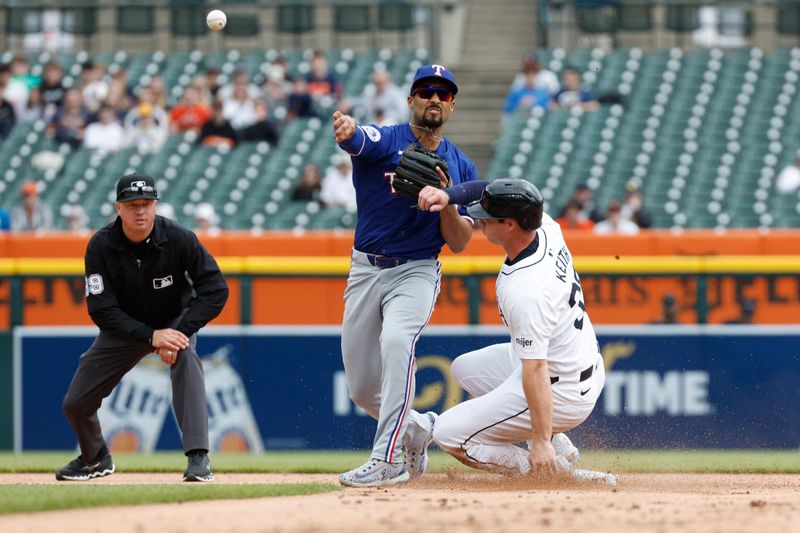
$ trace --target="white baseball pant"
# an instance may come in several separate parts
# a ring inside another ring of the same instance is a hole
[[[460,356],[451,365],[453,376],[466,391],[475,397],[451,408],[440,415],[434,428],[434,442],[442,449],[469,466],[510,475],[528,472],[528,452],[513,444],[531,439],[531,419],[522,383],[522,362],[512,351],[510,342],[486,347]],[[605,375],[602,357],[597,353],[591,377],[580,383],[578,373],[568,376],[559,376],[558,382],[551,385],[553,402],[553,433],[565,432],[579,425],[590,415],[605,383]]]

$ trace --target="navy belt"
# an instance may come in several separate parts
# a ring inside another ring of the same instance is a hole
[[[579,382],[587,381],[593,374],[594,369],[594,365],[592,365],[581,371],[579,378]],[[550,377],[551,385],[556,383],[561,379],[558,377]]]
[[[412,260],[408,258],[394,257],[370,254],[365,254],[370,264],[378,268],[384,269],[400,266]]]

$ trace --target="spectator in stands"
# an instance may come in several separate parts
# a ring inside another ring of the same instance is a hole
[[[10,215],[6,209],[0,206],[0,232],[7,231],[11,231],[11,220]]]
[[[551,103],[551,109],[555,110],[568,108],[579,105],[586,111],[592,111],[596,110],[599,104],[595,95],[591,92],[582,87],[581,73],[573,67],[566,67],[562,73],[562,82],[559,90]]]
[[[243,129],[240,133],[240,139],[243,141],[265,141],[271,145],[277,145],[279,138],[279,130],[277,124],[269,117],[268,106],[266,102],[262,100],[258,100],[254,102],[254,113],[255,123]]]
[[[724,323],[729,324],[752,324],[754,321],[754,316],[756,304],[755,300],[750,299],[746,299],[740,302],[740,316],[729,320]]]
[[[352,179],[352,164],[349,155],[342,153],[338,153],[333,158],[334,166],[327,171],[321,185],[320,200],[324,203],[326,207],[344,207],[351,211],[356,211],[356,194]]]
[[[109,94],[110,86],[109,82],[105,79],[106,70],[105,65],[96,64],[89,62],[83,64],[80,85],[84,106],[90,114],[94,114],[98,112],[101,106],[105,101]]]
[[[150,103],[144,102],[137,106],[138,119],[125,128],[125,138],[124,145],[127,147],[135,147],[139,153],[147,154],[150,153],[156,153],[161,150],[168,137],[168,130],[165,121],[160,124],[152,113],[153,107]]]
[[[291,91],[292,86],[284,77],[283,72],[276,70],[272,70],[267,77],[263,86],[264,100],[266,101],[268,108],[274,112],[281,108],[286,109],[288,102],[288,95]]]
[[[581,206],[581,218],[590,220],[595,223],[599,222],[602,218],[593,200],[593,193],[590,187],[585,183],[579,183],[576,187],[569,201],[574,201]],[[565,216],[564,215],[565,206],[559,215],[559,217]]]
[[[633,222],[621,216],[621,206],[618,200],[612,200],[609,204],[607,208],[606,218],[594,225],[594,233],[600,234],[634,235],[639,233],[639,227]]]
[[[10,66],[11,70],[12,79],[21,83],[29,90],[40,86],[42,81],[41,77],[31,74],[29,64],[27,58],[23,55],[18,55],[13,58]]]
[[[794,164],[785,167],[778,175],[776,183],[776,190],[780,193],[787,194],[792,193],[800,189],[800,150],[797,150]]]
[[[319,201],[321,190],[321,174],[320,170],[316,165],[309,163],[304,167],[302,176],[292,195],[292,200],[299,201]]]
[[[198,142],[208,146],[217,146],[223,144],[234,147],[236,143],[237,135],[235,130],[225,118],[223,114],[223,104],[217,99],[212,105],[212,117],[202,126]]]
[[[594,226],[594,222],[582,215],[581,206],[576,200],[570,200],[565,206],[562,211],[562,215],[556,219],[556,220],[563,230],[591,230]]]
[[[193,79],[190,86],[197,92],[198,98],[198,102],[210,108],[211,103],[213,102],[214,96],[211,92],[209,85],[208,78],[204,75],[196,75]]]
[[[127,132],[136,125],[136,123],[145,118],[151,118],[159,128],[163,130],[163,135],[166,139],[169,129],[169,119],[167,114],[163,107],[159,106],[155,103],[155,98],[153,93],[148,86],[140,90],[138,97],[138,105],[136,105],[126,114],[123,125]]]
[[[207,86],[211,96],[211,98],[208,103],[213,103],[213,100],[219,97],[219,92],[221,88],[220,77],[220,73],[219,69],[213,67],[209,67],[206,71],[205,78],[206,76]]]
[[[11,214],[11,222],[12,230],[17,231],[40,231],[52,229],[53,219],[52,211],[49,206],[40,201],[37,183],[33,179],[23,183],[21,190],[22,199],[22,203],[13,208]]]
[[[223,101],[223,114],[234,129],[242,129],[254,124],[256,120],[254,100],[249,95],[246,87],[238,86],[234,88],[233,96],[229,99]]]
[[[364,123],[372,123],[380,125],[389,125],[401,123],[407,121],[409,112],[407,97],[393,82],[390,73],[384,69],[378,69],[373,73],[372,82],[365,87],[360,97],[353,102],[352,107],[362,110],[364,115]],[[378,124],[378,110],[384,113],[380,124]]]
[[[53,135],[55,140],[60,143],[66,143],[77,149],[82,145],[86,127],[89,121],[89,114],[83,105],[82,95],[79,89],[73,88],[68,90],[65,94],[62,108],[54,117],[49,129]]]
[[[342,85],[338,79],[329,71],[327,59],[323,52],[316,50],[309,62],[310,71],[306,78],[309,93],[315,98],[327,96],[331,96],[337,101],[340,99],[342,91]]]
[[[0,84],[0,139],[3,139],[8,136],[16,122],[16,118],[13,106],[5,100],[2,90],[4,85]]]
[[[163,79],[159,76],[154,76],[149,82],[148,86],[153,96],[153,103],[157,106],[166,109],[168,105],[168,93]]]
[[[393,124],[387,121],[386,116],[382,108],[375,108],[375,114],[373,122],[376,126],[381,127]]]
[[[662,303],[662,316],[658,319],[651,322],[651,324],[674,324],[678,323],[678,316],[680,309],[676,301],[675,296],[670,293],[668,293],[663,296]]]
[[[212,204],[205,202],[197,204],[194,211],[195,225],[194,231],[204,233],[211,235],[217,235],[221,232],[221,228],[219,226],[219,219]]]
[[[544,109],[548,109],[551,98],[551,94],[546,90],[535,85],[536,73],[532,71],[528,71],[525,75],[525,80],[522,86],[511,89],[507,95],[504,109],[503,124],[507,123],[511,116],[519,110],[528,110],[534,107],[540,107]]]
[[[22,113],[19,117],[19,122],[24,123],[31,123],[37,120],[44,118],[44,103],[42,99],[40,87],[35,87],[30,90],[26,105]]]
[[[117,118],[121,121],[125,120],[126,116],[136,100],[136,98],[132,91],[128,82],[127,70],[123,68],[119,68],[113,75],[109,87],[109,93],[105,103],[112,107]]]
[[[545,90],[551,95],[555,95],[560,89],[560,84],[558,78],[555,73],[542,67],[539,59],[534,53],[528,53],[523,58],[521,68],[512,83],[511,91],[525,86],[528,82],[528,78],[532,73],[534,80],[533,85],[537,88]]]
[[[18,120],[23,113],[26,106],[30,89],[31,88],[27,62],[24,57],[18,56],[13,59],[10,65],[2,65],[2,70],[0,70],[0,85],[3,89],[3,98],[14,108],[15,116]]]
[[[99,121],[91,124],[87,126],[84,137],[84,147],[90,149],[95,149],[103,153],[112,153],[121,149],[125,142],[125,131],[122,126],[118,121],[113,108],[109,104],[104,104],[100,109],[98,115]]]
[[[184,89],[181,99],[177,105],[172,109],[169,115],[170,128],[173,133],[179,133],[191,130],[199,132],[203,125],[211,118],[212,112],[210,107],[206,105],[200,100],[200,96],[197,89],[193,86],[189,86]]]
[[[625,198],[621,207],[621,212],[623,217],[628,219],[644,229],[652,227],[652,217],[648,210],[643,207],[642,193],[637,183],[633,182],[628,182],[625,187]]]
[[[313,99],[309,92],[305,79],[298,77],[293,80],[292,91],[288,98],[287,105],[288,109],[287,116],[287,123],[299,117],[316,117],[316,113]]]
[[[250,82],[249,77],[245,69],[240,68],[234,71],[231,83],[221,88],[216,95],[224,104],[235,97],[235,93],[236,89],[244,89],[248,97],[253,100],[257,99],[261,97],[261,92],[259,88]]]
[[[89,224],[89,219],[83,207],[78,204],[67,204],[62,207],[61,211],[65,221],[65,229],[68,231],[84,233],[89,231],[88,222]]]
[[[63,82],[63,72],[60,65],[56,62],[50,62],[45,66],[43,80],[40,87],[42,99],[45,107],[44,114],[47,121],[51,120],[61,106],[66,92]]]
[[[270,66],[270,74],[276,73],[280,73],[281,79],[288,80],[290,77],[289,73],[288,58],[284,53],[279,53],[275,58]]]

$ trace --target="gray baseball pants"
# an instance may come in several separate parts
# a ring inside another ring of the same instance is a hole
[[[380,268],[369,263],[367,254],[353,250],[349,277],[344,297],[345,304],[341,343],[344,366],[351,399],[378,422],[371,458],[398,464],[403,461],[401,444],[410,420],[422,427],[430,426],[425,417],[410,409],[415,395],[415,345],[432,314],[440,286],[440,265],[436,259],[416,260],[389,268]]]
[[[122,377],[144,357],[154,350],[149,344],[127,340],[101,331],[94,343],[80,358],[79,365],[63,401],[63,408],[67,419],[77,436],[84,461],[91,461],[103,447],[104,441],[97,414],[103,399],[109,396]],[[183,437],[184,452],[195,449],[209,449],[208,426],[208,415],[203,368],[196,352],[196,334],[190,338],[189,347],[179,352],[175,363],[170,368],[171,373],[173,406]]]

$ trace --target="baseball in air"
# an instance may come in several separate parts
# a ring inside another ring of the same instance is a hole
[[[224,12],[220,10],[213,10],[208,13],[207,18],[207,25],[211,30],[218,31],[224,28],[227,22],[227,18]]]

